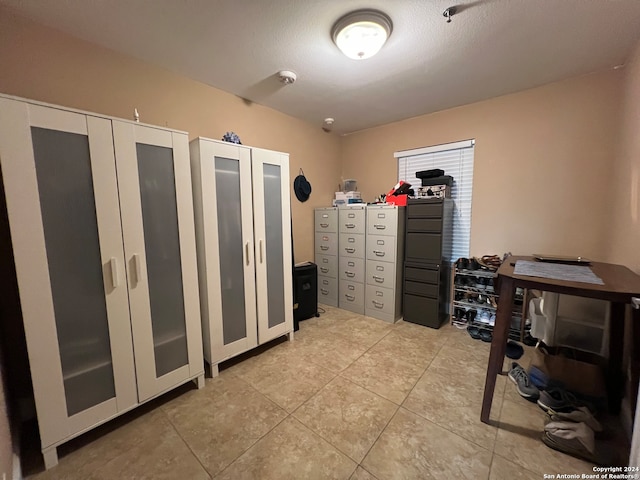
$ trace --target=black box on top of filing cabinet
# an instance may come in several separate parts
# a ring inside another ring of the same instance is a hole
[[[298,322],[318,315],[317,278],[317,264],[310,262],[294,266],[294,279],[293,283],[294,295],[294,317],[295,329],[296,331]]]

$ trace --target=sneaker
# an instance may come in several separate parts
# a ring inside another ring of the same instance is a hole
[[[561,422],[551,422],[545,426],[545,430],[542,437],[542,441],[549,447],[556,450],[588,461],[595,464],[600,464],[595,454],[595,446],[594,433],[585,423]]]
[[[556,412],[569,412],[577,409],[580,405],[575,397],[566,390],[557,387],[546,389],[541,392],[537,403],[545,412],[549,413],[549,411]]]
[[[525,398],[534,401],[538,399],[540,394],[538,389],[530,383],[529,378],[525,370],[516,362],[512,362],[511,370],[509,371],[508,376],[516,385],[518,393]]]

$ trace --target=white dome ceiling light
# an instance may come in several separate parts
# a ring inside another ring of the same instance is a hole
[[[392,22],[390,18],[382,12],[375,10],[359,10],[347,14],[339,19],[334,25],[331,32],[333,40],[338,47],[347,57],[358,60],[369,58],[376,54],[382,48],[392,31]]]

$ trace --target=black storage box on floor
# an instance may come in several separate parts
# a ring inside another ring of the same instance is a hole
[[[294,267],[294,279],[293,283],[294,295],[294,329],[298,331],[298,322],[318,315],[317,277],[317,264],[309,262]]]

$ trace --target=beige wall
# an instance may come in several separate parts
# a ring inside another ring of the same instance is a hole
[[[475,138],[475,149],[471,246],[471,255],[501,254],[509,250],[515,254],[548,253],[581,255],[605,260],[609,236],[606,230],[607,216],[611,214],[610,184],[620,110],[622,73],[614,70],[566,80],[538,88],[403,121],[360,132],[343,138],[343,178],[356,178],[365,198],[370,201],[378,194],[388,191],[397,179],[397,163],[392,154],[397,151]]]
[[[0,92],[124,118],[131,118],[135,107],[140,113],[142,122],[188,131],[191,139],[200,136],[218,139],[228,130],[236,132],[244,144],[290,153],[291,181],[302,167],[313,189],[310,199],[303,204],[292,195],[292,210],[296,261],[313,260],[313,207],[330,205],[335,187],[340,180],[340,139],[337,135],[324,133],[321,128],[259,105],[246,103],[238,97],[140,61],[74,38],[15,15],[0,7]]]
[[[619,148],[615,166],[612,196],[610,207],[611,223],[607,230],[609,261],[626,265],[640,275],[640,114],[640,42],[633,53],[624,70],[622,121],[620,127]]]

